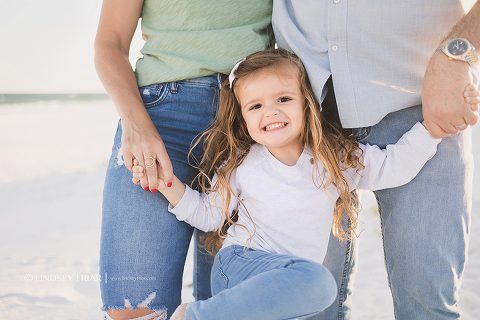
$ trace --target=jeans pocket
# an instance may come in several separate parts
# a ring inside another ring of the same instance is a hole
[[[167,96],[168,92],[168,84],[164,83],[160,83],[162,84],[157,84],[140,87],[139,90],[142,100],[146,109],[157,106],[163,102]]]
[[[371,127],[361,127],[363,128],[358,128],[352,129],[357,141],[360,142],[368,137],[371,132]]]
[[[212,269],[212,275],[211,280],[212,286],[212,294],[215,295],[224,290],[228,288],[229,279],[228,278],[223,269],[220,256],[217,253]]]

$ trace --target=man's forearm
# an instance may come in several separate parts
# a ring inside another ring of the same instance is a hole
[[[465,38],[476,48],[477,52],[480,50],[480,1],[476,1],[476,2],[468,13],[461,19],[458,22],[446,36],[444,40],[450,38],[454,37]]]

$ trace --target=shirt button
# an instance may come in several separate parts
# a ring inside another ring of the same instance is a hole
[[[341,0],[334,0],[334,3],[338,4]]]
[[[337,45],[333,45],[332,48],[333,51],[337,51],[339,48]]]

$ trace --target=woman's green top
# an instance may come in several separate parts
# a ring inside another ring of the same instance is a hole
[[[142,12],[142,32],[146,37],[146,41],[141,51],[143,55],[136,63],[136,74],[138,85],[143,86],[158,83],[193,78],[210,75],[218,72],[228,74],[237,61],[254,52],[266,49],[273,41],[273,33],[271,28],[272,0],[161,0],[145,0]]]

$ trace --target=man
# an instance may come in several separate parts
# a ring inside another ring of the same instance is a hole
[[[381,147],[394,142],[416,122],[424,118],[427,128],[434,137],[443,138],[436,154],[413,181],[405,186],[376,192],[381,218],[388,278],[394,302],[396,319],[459,319],[461,312],[458,303],[458,295],[467,256],[467,244],[470,221],[473,162],[471,151],[471,132],[468,128],[479,121],[478,105],[470,105],[463,102],[462,91],[470,81],[478,85],[478,58],[475,48],[480,48],[480,2],[475,3],[471,9],[457,0],[391,1],[378,0],[362,1],[334,0],[274,0],[273,25],[278,45],[296,53],[304,63],[317,96],[321,101],[334,95],[340,120],[345,128],[351,128],[362,143],[376,144]],[[351,241],[342,242],[332,237],[324,265],[330,269],[336,278],[339,290],[338,301],[316,319],[349,319],[357,244],[357,239],[353,234]]]

